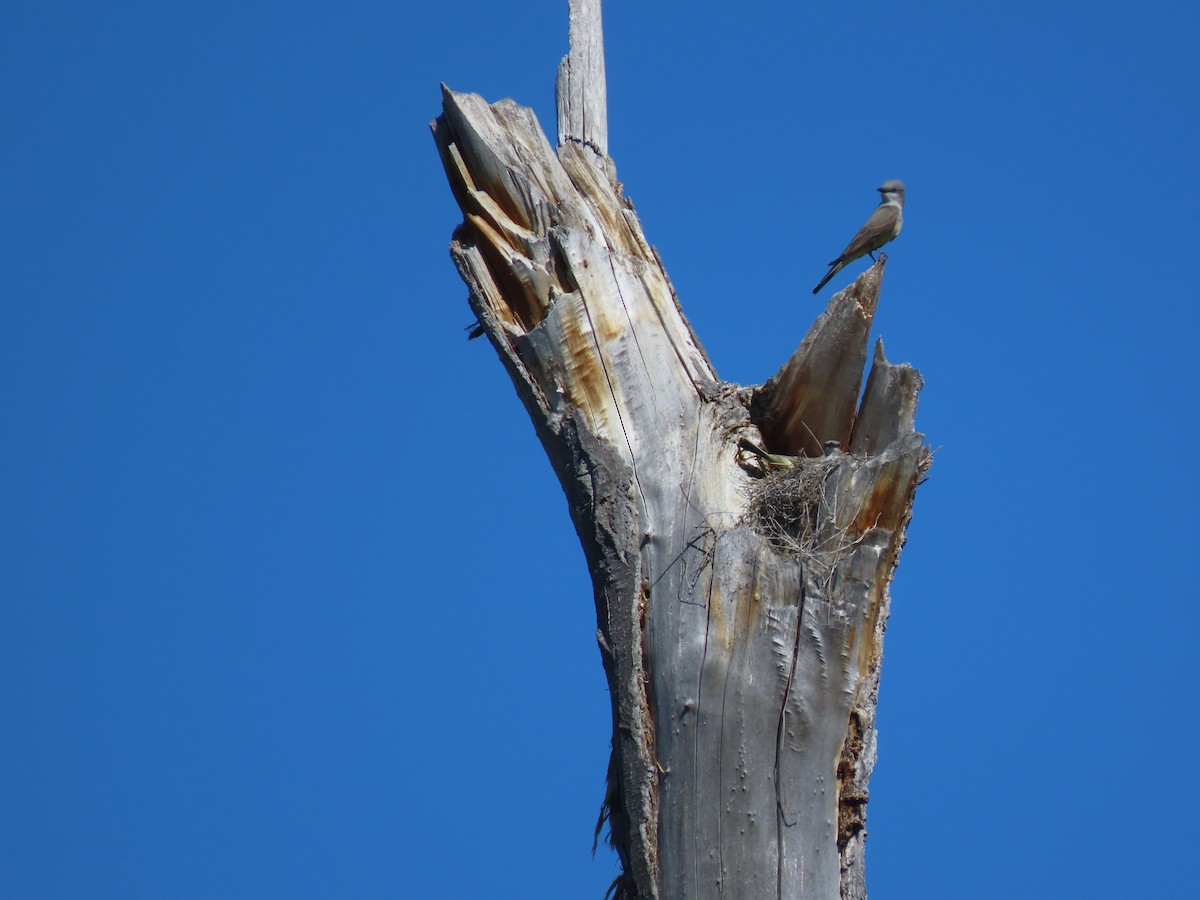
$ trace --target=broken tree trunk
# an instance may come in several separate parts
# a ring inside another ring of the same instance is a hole
[[[920,376],[911,366],[889,364],[878,342],[866,389],[858,399],[885,258],[835,297],[779,372],[761,387],[722,383],[683,315],[663,266],[617,181],[607,149],[598,0],[572,0],[571,52],[559,70],[559,151],[553,151],[532,113],[507,99],[490,106],[480,96],[443,90],[443,113],[431,127],[463,219],[450,247],[469,290],[471,307],[507,370],[560,479],[593,577],[601,653],[613,703],[613,753],[604,813],[623,868],[614,893],[627,898],[865,898],[863,848],[867,784],[875,758],[875,707],[890,583],[918,482],[931,459],[913,423]]]

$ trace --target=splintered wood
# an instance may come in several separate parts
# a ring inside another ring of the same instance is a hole
[[[890,584],[918,480],[929,464],[929,451],[913,424],[920,375],[911,367],[890,364],[878,344],[864,397],[858,403],[872,318],[879,299],[883,260],[834,298],[775,377],[755,389],[721,382],[678,305],[671,284],[604,152],[605,131],[576,112],[595,104],[595,92],[578,94],[556,154],[530,111],[506,99],[490,106],[481,97],[443,89],[443,113],[432,129],[462,219],[450,254],[470,289],[471,308],[506,368],[561,482],[593,579],[600,647],[613,705],[613,753],[605,811],[622,872],[613,886],[617,897],[647,898],[865,897],[863,846],[867,785],[875,755],[875,703]],[[596,55],[560,76],[569,83]]]

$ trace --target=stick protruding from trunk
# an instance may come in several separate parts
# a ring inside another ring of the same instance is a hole
[[[556,94],[559,147],[571,141],[585,144],[604,157],[608,156],[607,109],[606,85],[600,0],[569,0],[569,53],[561,60],[556,81]]]

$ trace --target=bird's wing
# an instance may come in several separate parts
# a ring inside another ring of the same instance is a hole
[[[852,261],[873,251],[884,244],[893,237],[896,223],[901,211],[893,205],[881,204],[872,214],[868,220],[851,241],[840,258],[846,262]]]

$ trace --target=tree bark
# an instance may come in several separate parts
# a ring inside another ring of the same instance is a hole
[[[607,152],[598,0],[571,3],[571,49],[558,78],[560,147],[554,152],[529,109],[443,89],[443,113],[431,127],[463,219],[451,244],[451,256],[470,290],[470,305],[512,380],[560,479],[593,579],[600,650],[613,702],[613,754],[603,815],[623,868],[612,893],[627,898],[865,898],[863,847],[868,780],[875,760],[875,707],[890,582],[917,486],[931,458],[913,424],[920,376],[911,366],[889,364],[879,341],[861,404],[859,394],[886,256],[831,301],[792,356],[764,386],[722,383],[685,318],[658,255],[647,241]]]

